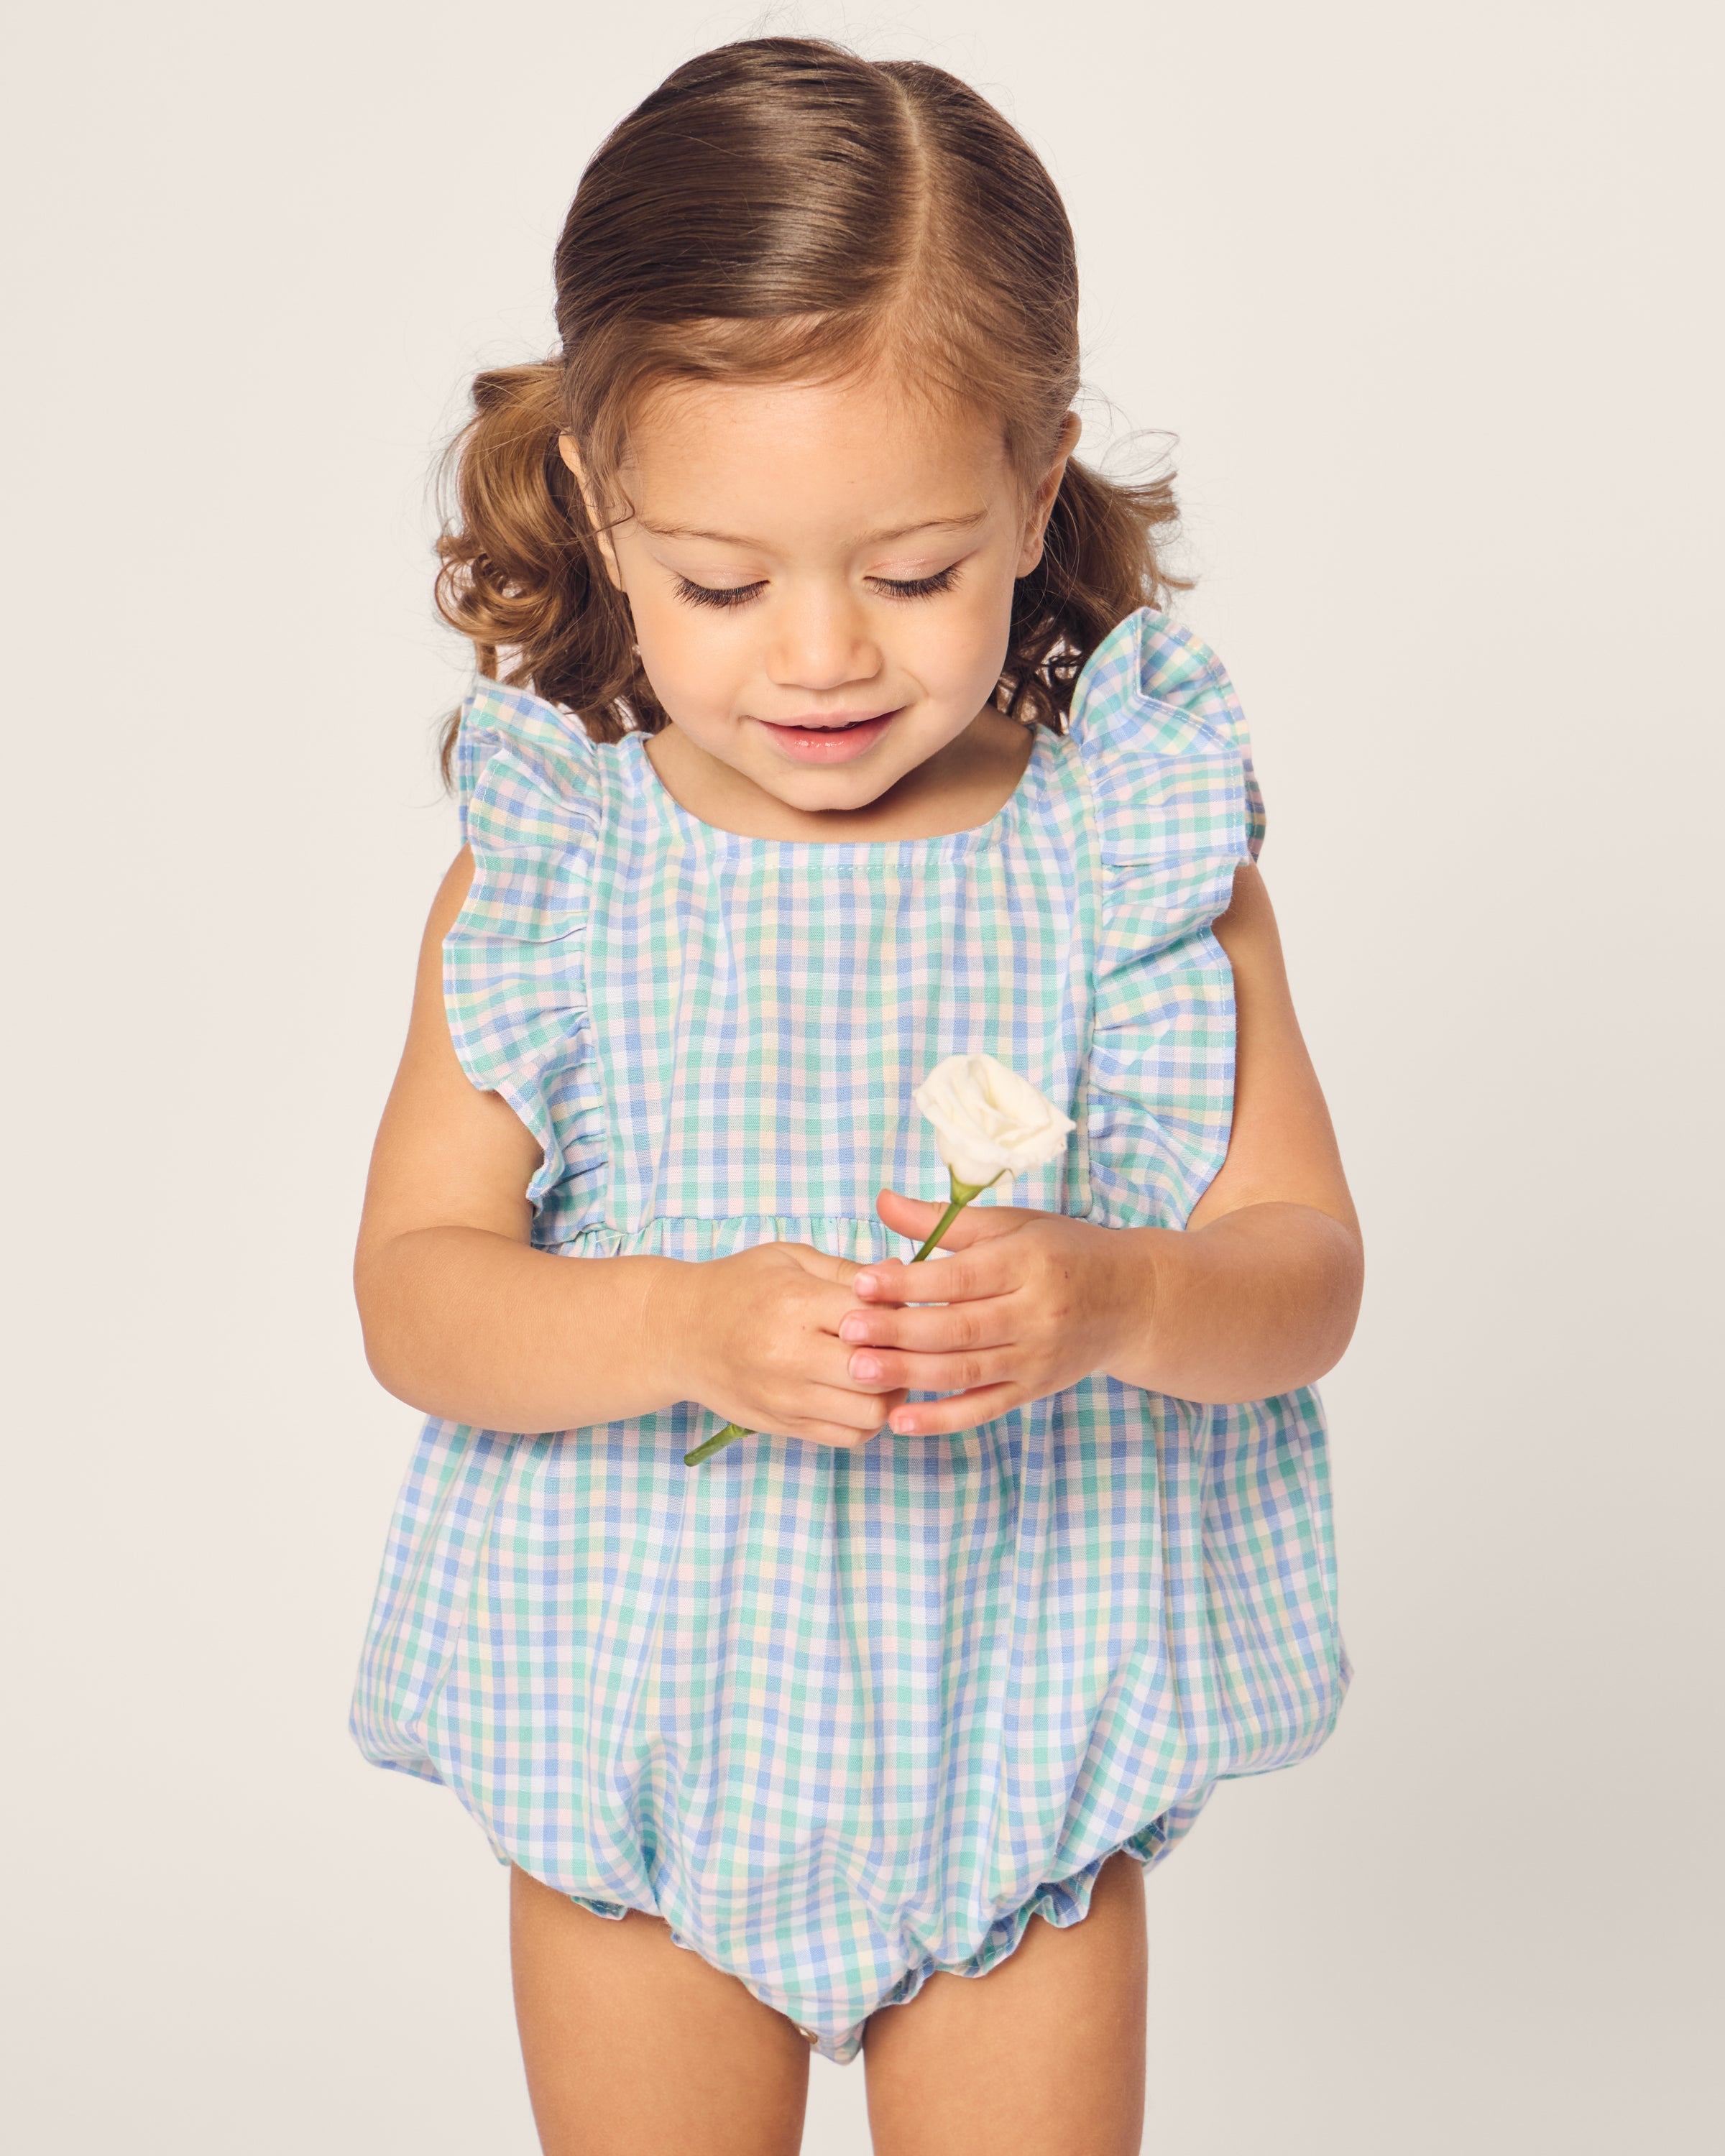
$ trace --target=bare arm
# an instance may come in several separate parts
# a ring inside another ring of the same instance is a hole
[[[475,1089],[460,1067],[449,1031],[442,984],[442,943],[469,890],[473,863],[465,849],[448,872],[432,908],[421,949],[408,1040],[373,1149],[356,1258],[355,1285],[369,1365],[386,1389],[428,1414],[485,1427],[523,1432],[558,1431],[648,1414],[689,1399],[752,1427],[848,1447],[874,1434],[901,1392],[850,1385],[836,1326],[855,1300],[845,1285],[856,1266],[800,1245],[769,1245],[701,1265],[646,1255],[567,1257],[531,1247],[531,1209],[523,1194],[542,1158],[537,1142],[501,1097]]]
[[[892,1426],[921,1432],[967,1428],[1099,1370],[1143,1388],[1206,1404],[1252,1401],[1313,1381],[1337,1362],[1353,1334],[1363,1287],[1363,1242],[1327,1107],[1296,1019],[1272,909],[1255,864],[1237,870],[1230,907],[1214,926],[1234,970],[1236,1009],[1235,1106],[1227,1158],[1182,1229],[1111,1228],[1029,1209],[984,1204],[966,1208],[946,1240],[955,1255],[940,1265],[937,1291],[921,1269],[896,1260],[869,1267],[853,1285],[870,1309],[846,1324],[843,1337],[869,1346],[851,1370],[954,1396],[904,1409]],[[941,1207],[886,1191],[877,1203],[887,1224],[911,1237],[927,1234]],[[951,1299],[938,1306],[907,1307],[905,1299],[936,1291]]]
[[[531,1210],[523,1194],[542,1158],[536,1141],[500,1096],[475,1090],[459,1065],[443,1008],[442,942],[466,897],[472,861],[465,849],[445,876],[431,911],[420,952],[408,1040],[374,1145],[356,1259],[355,1284],[369,1363],[386,1389],[423,1410],[452,1419],[510,1430],[547,1431],[649,1412],[679,1397],[655,1351],[661,1337],[649,1321],[652,1292],[671,1261],[644,1256],[578,1265],[529,1246]]]
[[[1213,926],[1233,968],[1236,1007],[1236,1064],[1234,1118],[1227,1157],[1181,1231],[1137,1230],[1150,1244],[1147,1323],[1131,1324],[1109,1373],[1185,1399],[1214,1403],[1257,1399],[1316,1380],[1340,1360],[1354,1329],[1364,1285],[1363,1241],[1327,1108],[1296,1017],[1275,916],[1260,870],[1250,863],[1237,870],[1230,906]]]

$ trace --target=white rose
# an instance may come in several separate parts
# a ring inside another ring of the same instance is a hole
[[[1076,1124],[1028,1082],[988,1054],[956,1055],[940,1062],[913,1094],[917,1106],[934,1127],[940,1153],[955,1182],[976,1190],[987,1186],[1004,1173],[1014,1177],[1059,1155]]]

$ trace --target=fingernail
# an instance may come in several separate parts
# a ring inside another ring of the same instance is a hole
[[[858,1275],[853,1281],[853,1291],[861,1294],[872,1293],[877,1289],[878,1282],[875,1276],[866,1273]]]
[[[882,1375],[882,1365],[875,1358],[866,1355],[860,1355],[851,1358],[850,1373],[853,1377],[865,1380],[875,1378]]]
[[[867,1322],[859,1315],[848,1317],[841,1322],[839,1337],[849,1342],[858,1342],[865,1340],[867,1333]]]
[[[914,1415],[905,1410],[896,1411],[890,1419],[891,1427],[898,1434],[913,1434],[916,1427]]]

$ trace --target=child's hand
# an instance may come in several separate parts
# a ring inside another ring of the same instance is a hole
[[[960,1213],[938,1248],[960,1255],[912,1264],[898,1259],[850,1267],[849,1277],[857,1302],[839,1324],[840,1339],[852,1344],[847,1371],[850,1382],[953,1394],[953,1398],[889,1410],[891,1429],[902,1434],[945,1433],[970,1428],[1107,1367],[1122,1338],[1150,1325],[1153,1282],[1142,1253],[1116,1229],[1030,1209],[972,1204]],[[937,1224],[944,1206],[886,1190],[876,1206],[886,1225],[919,1243]],[[904,1307],[939,1297],[940,1307]]]
[[[748,1430],[854,1450],[880,1433],[891,1411],[904,1402],[906,1388],[891,1378],[867,1383],[847,1373],[851,1352],[839,1337],[839,1323],[857,1306],[849,1284],[859,1265],[799,1243],[773,1243],[691,1265],[651,1319],[680,1397],[692,1399]]]

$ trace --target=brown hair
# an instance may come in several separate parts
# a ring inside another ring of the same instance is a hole
[[[559,455],[558,433],[572,434],[596,491],[611,499],[630,416],[645,391],[670,381],[829,378],[887,361],[930,395],[957,398],[998,413],[1021,483],[1048,470],[1078,385],[1077,272],[1071,231],[1053,182],[1028,144],[993,106],[950,74],[916,62],[870,63],[827,41],[768,37],[716,48],[677,69],[608,135],[584,171],[554,255],[559,355],[475,377],[473,415],[444,453],[456,499],[439,542],[438,608],[472,640],[480,670],[495,676],[501,648],[516,654],[502,680],[572,711],[602,742],[665,723],[636,653],[628,599],[610,583],[578,485]],[[1178,517],[1169,478],[1118,484],[1069,459],[1035,568],[1017,583],[997,706],[1060,732],[1076,675],[1102,635],[1136,608],[1189,585],[1160,560],[1157,538]],[[452,717],[443,742],[446,777],[456,727]]]

